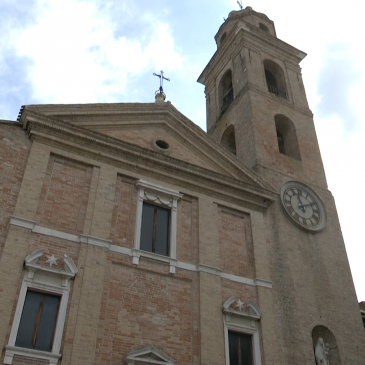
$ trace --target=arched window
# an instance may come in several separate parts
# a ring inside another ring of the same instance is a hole
[[[267,84],[268,91],[274,94],[279,97],[287,99],[287,92],[285,78],[284,73],[282,69],[279,65],[274,62],[270,60],[265,60],[264,63],[265,76]]]
[[[231,125],[227,127],[222,136],[221,141],[221,145],[234,154],[236,154],[235,132],[233,125]]]
[[[221,36],[220,41],[220,45],[222,45],[226,38],[226,33],[225,33]]]
[[[326,364],[322,359],[323,358],[330,364],[340,364],[341,362],[339,354],[339,350],[338,348],[336,339],[332,332],[326,327],[321,325],[318,325],[313,328],[312,333],[312,340],[314,353],[317,363],[321,363]]]
[[[221,80],[220,79],[219,90],[220,109],[222,112],[223,108],[227,109],[230,104],[232,103],[233,99],[233,89],[232,78],[232,74],[231,70],[228,70],[223,76]]]
[[[296,132],[294,124],[290,119],[283,115],[279,114],[275,116],[275,122],[277,139],[279,152],[297,160],[301,160],[301,159]]]
[[[259,28],[264,31],[268,33],[269,33],[269,30],[267,26],[262,23],[259,23]]]

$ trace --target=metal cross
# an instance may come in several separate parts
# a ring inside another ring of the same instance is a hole
[[[165,77],[164,78],[164,73],[161,69],[160,74],[153,73],[153,75],[159,77],[160,79],[160,86],[159,91],[162,95],[163,93],[163,81],[164,79],[168,81],[170,81],[170,79]]]
[[[243,9],[243,7],[242,0],[237,0],[237,2],[241,10]]]

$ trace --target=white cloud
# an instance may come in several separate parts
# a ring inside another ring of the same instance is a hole
[[[133,41],[124,36],[115,39],[113,32],[113,25],[106,16],[98,13],[94,4],[72,0],[65,0],[61,2],[53,0],[41,5],[42,11],[37,24],[17,37],[17,45],[19,55],[28,57],[35,62],[30,66],[29,73],[37,98],[45,103],[49,102],[64,103],[76,103],[106,101],[113,101],[112,95],[121,94],[126,89],[129,74],[137,74],[148,68],[159,69],[163,68],[171,70],[181,67],[183,59],[174,49],[174,42],[168,24],[156,24],[152,27],[154,32],[148,35],[149,43],[144,49],[138,41]]]

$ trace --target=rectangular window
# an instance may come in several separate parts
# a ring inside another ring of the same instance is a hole
[[[229,349],[229,353],[230,365],[253,365],[252,342],[252,336],[247,334],[240,333],[229,331],[228,333]]]
[[[15,346],[50,352],[52,351],[52,346],[56,324],[61,297],[28,290],[26,296],[16,339]]]
[[[166,256],[170,255],[169,254],[170,218],[170,209],[164,208],[143,202],[142,217],[141,232],[140,249],[146,251]]]

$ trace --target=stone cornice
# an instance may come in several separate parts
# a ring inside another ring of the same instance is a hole
[[[165,124],[182,138],[194,144],[199,152],[200,157],[204,158],[219,170],[224,171],[227,175],[244,180],[250,179],[253,183],[265,188],[270,189],[270,184],[266,182],[254,172],[244,166],[229,152],[210,138],[202,129],[177,110],[170,102],[162,104],[142,103],[89,104],[59,105],[33,105],[22,107],[20,120],[26,125],[26,120],[33,120],[32,115],[39,119],[53,120],[54,122],[59,124],[63,122],[70,127],[71,126],[85,128],[80,130],[84,133],[85,129],[99,138],[100,134],[96,131],[89,130],[96,124],[91,123],[92,120],[100,126],[110,126],[110,118],[114,119],[113,124],[115,126],[122,121],[129,120],[134,123],[138,122],[138,118],[144,122],[153,120]],[[134,145],[125,142],[129,147]],[[116,139],[109,137],[114,143]],[[119,144],[124,142],[117,139]],[[116,119],[119,123],[114,123]]]
[[[242,20],[237,20],[237,22],[233,27],[223,45],[218,48],[197,80],[200,83],[205,85],[209,74],[218,67],[217,65],[226,64],[221,60],[224,58],[231,57],[232,53],[236,53],[236,49],[242,49],[242,46],[259,50],[261,46],[268,50],[266,51],[272,54],[278,58],[284,60],[288,63],[293,63],[292,67],[298,67],[299,63],[306,55],[305,53],[292,46],[272,35],[263,32],[252,24],[247,23]],[[237,43],[237,37],[240,32],[244,32],[244,37],[240,37]],[[231,52],[227,52],[228,48],[233,50]],[[234,46],[231,45],[235,42]]]
[[[230,177],[174,158],[169,156],[162,155],[154,151],[90,131],[77,127],[65,122],[54,120],[53,118],[28,113],[24,124],[32,138],[46,144],[60,144],[64,146],[72,146],[84,151],[87,150],[96,157],[100,159],[102,157],[108,160],[116,160],[135,168],[136,164],[139,164],[141,168],[148,168],[148,166],[153,166],[154,170],[164,172],[170,175],[175,174],[178,181],[182,178],[186,181],[194,188],[209,190],[213,192],[229,196],[233,196],[238,195],[238,199],[262,208],[268,207],[272,202],[276,200],[277,193],[267,188],[261,184],[249,183],[245,182],[240,179]]]

